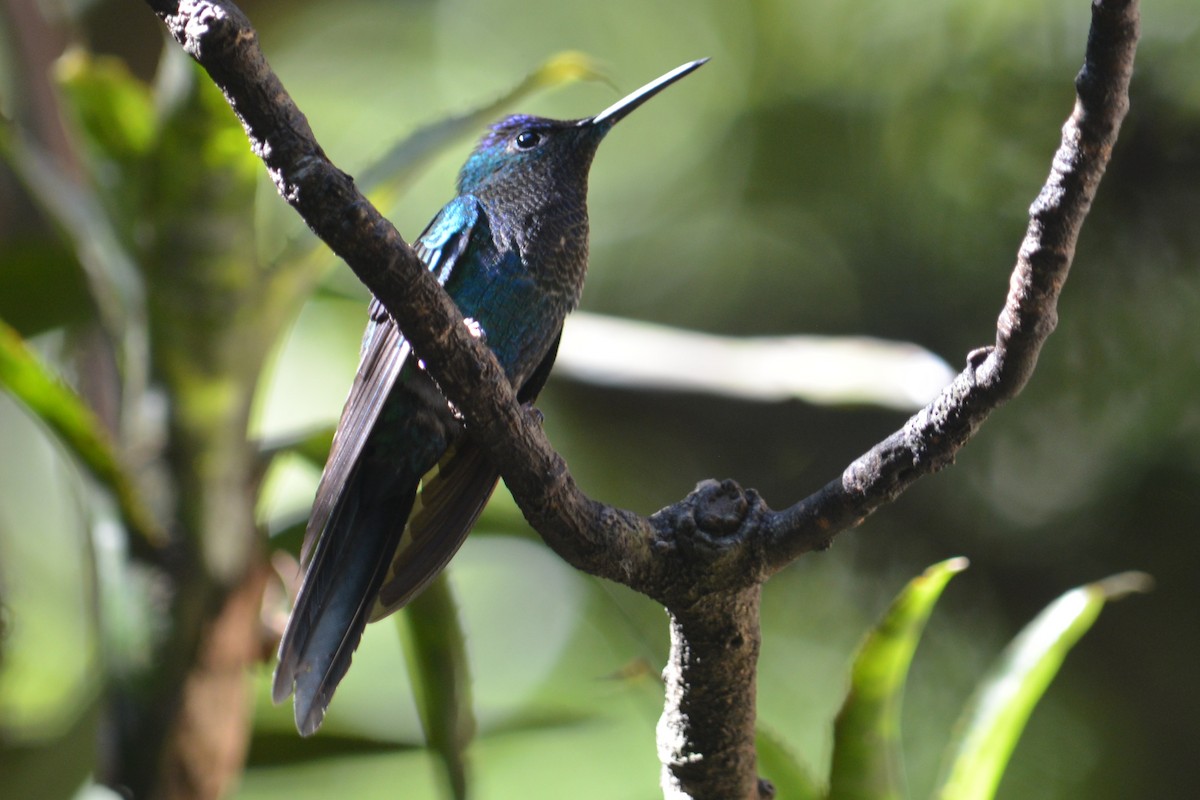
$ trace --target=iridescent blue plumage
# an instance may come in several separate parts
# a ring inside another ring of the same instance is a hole
[[[273,693],[279,703],[295,690],[296,725],[304,736],[317,730],[336,685],[346,672],[366,624],[404,606],[440,572],[460,546],[496,485],[499,474],[472,440],[381,304],[373,299],[360,362],[317,493],[302,552],[305,577],[280,647]],[[568,122],[516,115],[497,123],[484,135],[459,174],[458,195],[441,210],[414,245],[417,252],[495,354],[524,403],[534,401],[553,364],[565,316],[578,304],[587,264],[587,176],[597,146],[613,125],[644,101],[704,62],[698,60],[670,72],[592,118]]]

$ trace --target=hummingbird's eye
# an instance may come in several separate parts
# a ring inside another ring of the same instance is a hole
[[[543,135],[535,131],[526,130],[521,132],[516,136],[515,141],[518,148],[524,150],[528,150],[532,149],[541,143]]]

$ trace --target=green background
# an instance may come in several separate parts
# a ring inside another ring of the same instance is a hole
[[[259,28],[264,50],[335,163],[355,175],[411,130],[494,99],[553,52],[577,48],[599,61],[618,88],[586,82],[532,97],[520,109],[547,116],[584,117],[683,60],[710,55],[713,62],[621,124],[598,153],[591,177],[592,258],[584,309],[725,334],[863,334],[915,341],[960,366],[969,350],[989,342],[1026,219],[1070,108],[1090,15],[1081,0],[885,2],[473,2],[252,2],[242,6]],[[925,481],[824,553],[807,556],[766,585],[759,705],[761,721],[821,772],[829,754],[829,725],[844,690],[847,660],[864,630],[906,580],[932,562],[961,553],[973,567],[950,586],[917,654],[903,721],[912,796],[929,794],[948,729],[983,668],[1019,627],[1065,588],[1128,568],[1152,573],[1156,592],[1114,606],[1078,647],[1033,719],[999,792],[1002,798],[1184,797],[1200,782],[1197,742],[1200,593],[1200,150],[1200,12],[1191,0],[1147,3],[1129,115],[1060,303],[1061,321],[1025,394],[993,417],[950,469]],[[543,547],[502,489],[450,572],[467,628],[480,737],[469,752],[478,798],[651,798],[658,792],[654,737],[666,640],[665,614],[646,599],[575,573]],[[97,604],[120,602],[96,587],[90,563],[115,557],[118,534],[86,536],[85,509],[103,501],[26,412],[0,393],[0,594],[4,596],[0,715],[0,770],[36,770],[45,797],[70,797],[88,774],[96,741],[96,695],[110,675],[109,650],[137,644],[98,641]],[[541,402],[549,435],[590,495],[646,514],[680,497],[703,477],[733,477],[781,508],[814,490],[905,419],[899,412],[790,403],[754,405],[714,397],[608,388],[552,379]],[[240,798],[437,797],[437,773],[421,742],[394,624],[373,625],[318,737],[299,740],[287,708],[270,708],[262,665],[256,729]],[[260,387],[254,430],[269,436],[336,419],[355,365],[367,297],[341,269],[305,307]],[[0,312],[52,359],[84,307],[80,272],[12,176],[0,173]],[[96,52],[117,54],[148,81],[162,52],[162,27],[143,5],[102,2],[71,5],[66,27]],[[471,144],[465,140],[423,172],[387,214],[412,237],[451,195],[454,174]],[[273,475],[259,512],[268,527],[303,513],[318,475],[297,462]],[[0,16],[1,97],[10,115],[22,87],[11,20]],[[262,184],[262,224],[290,212]],[[145,622],[134,606],[120,611],[132,631]]]

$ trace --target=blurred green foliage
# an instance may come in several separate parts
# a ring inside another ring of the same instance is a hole
[[[246,3],[267,54],[337,165],[359,176],[408,134],[497,99],[550,54],[572,47],[595,56],[623,91],[691,57],[713,56],[712,65],[610,137],[591,174],[592,260],[585,308],[725,334],[861,333],[919,341],[955,362],[990,339],[1019,238],[1071,104],[1088,23],[1087,2],[747,2],[358,1]],[[1200,508],[1200,225],[1200,18],[1191,0],[1147,5],[1130,116],[1082,240],[1056,332],[1026,393],[989,422],[952,469],[923,483],[825,554],[809,556],[766,585],[759,711],[774,763],[803,763],[825,775],[846,671],[862,633],[913,573],[953,552],[971,556],[972,572],[952,585],[912,661],[903,713],[903,756],[913,797],[934,792],[946,732],[1001,644],[1064,588],[1132,567],[1154,574],[1159,589],[1147,599],[1115,607],[1082,642],[1030,722],[998,793],[1000,798],[1186,796],[1200,780],[1193,752],[1200,691],[1189,678],[1200,652],[1197,524]],[[280,264],[312,259],[285,279],[294,303],[316,286],[284,341],[249,343],[276,349],[256,396],[253,432],[273,441],[334,422],[353,373],[366,297],[347,270],[332,271],[253,161],[230,114],[214,137],[192,138],[203,121],[180,115],[172,160],[145,163],[152,132],[138,121],[165,88],[131,89],[122,70],[149,82],[162,53],[158,21],[107,1],[81,5],[68,24],[95,51],[117,57],[101,71],[59,72],[78,117],[68,119],[95,194],[80,206],[127,224],[94,236],[91,249],[65,244],[52,205],[0,172],[0,313],[65,377],[78,383],[82,325],[131,307],[115,248],[152,255],[167,308],[222,322],[224,343],[177,341],[176,349],[243,359],[241,333],[282,325],[295,304],[252,305],[227,328],[228,307],[188,308],[187,256],[205,252],[236,282],[269,279]],[[478,797],[655,797],[654,739],[666,642],[663,611],[639,596],[577,575],[545,550],[502,491],[450,571],[466,636],[478,737],[466,754]],[[144,656],[135,634],[155,624],[95,585],[89,564],[123,559],[110,504],[19,406],[0,398],[0,795],[69,797],[94,764],[100,675]],[[543,400],[548,432],[589,494],[646,513],[678,498],[701,478],[732,476],[782,506],[820,486],[903,418],[893,412],[786,404],[754,406],[709,397],[651,394],[551,381]],[[287,709],[270,707],[266,664],[259,675],[251,758],[239,798],[440,797],[438,768],[426,749],[394,625],[371,626],[319,737],[298,740]],[[386,212],[411,237],[449,196],[467,139],[396,193]],[[265,529],[282,532],[306,511],[319,469],[295,457],[276,461],[256,510]],[[26,55],[11,17],[0,17],[0,113],[23,126],[30,124]],[[530,97],[521,109],[549,116],[582,117],[620,96],[599,82]],[[98,606],[102,599],[132,628],[101,654]],[[146,206],[182,210],[173,234],[147,243]],[[88,288],[107,265],[117,295],[97,310]],[[196,103],[226,115],[214,93]]]

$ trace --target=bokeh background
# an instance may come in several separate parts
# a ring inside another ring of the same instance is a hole
[[[970,349],[989,343],[1018,243],[1070,107],[1090,16],[1083,0],[937,0],[916,4],[847,0],[564,3],[560,0],[291,2],[245,2],[266,53],[336,164],[356,175],[414,129],[494,99],[554,52],[574,48],[597,60],[617,87],[583,81],[526,99],[520,110],[547,116],[584,117],[679,62],[710,55],[712,63],[623,122],[599,151],[591,179],[592,261],[583,309],[727,335],[860,334],[917,342],[959,366]],[[949,730],[978,677],[1015,631],[1068,587],[1134,568],[1154,575],[1156,591],[1112,606],[1074,652],[1032,720],[999,793],[1003,798],[1185,798],[1200,784],[1200,577],[1200,9],[1190,0],[1147,3],[1128,120],[1084,234],[1060,308],[1061,321],[1025,394],[993,417],[950,469],[926,480],[823,553],[807,556],[766,585],[759,704],[761,722],[820,773],[849,658],[864,630],[908,579],[936,560],[966,554],[973,566],[951,584],[918,651],[903,724],[912,796],[929,794]],[[665,614],[650,601],[571,571],[541,544],[502,489],[450,571],[467,631],[479,734],[469,753],[478,797],[656,797],[654,726],[662,704],[659,671],[667,649]],[[101,704],[115,650],[136,646],[100,630],[101,605],[134,632],[151,623],[136,604],[116,609],[97,576],[121,531],[89,523],[98,494],[24,408],[0,393],[0,796],[48,798],[81,794],[106,741]],[[646,514],[682,496],[703,477],[734,477],[780,508],[815,490],[904,420],[904,413],[850,404],[752,403],[713,396],[600,386],[556,378],[542,395],[548,433],[590,495]],[[257,670],[253,742],[237,798],[439,797],[438,778],[417,723],[395,625],[373,625],[318,737],[300,741],[286,709],[269,705],[266,662]],[[329,272],[278,346],[258,390],[253,432],[269,438],[335,421],[354,371],[367,296],[346,269]],[[0,170],[0,314],[54,361],[89,314],[81,272],[58,230],[9,172]],[[46,4],[50,50],[67,41],[122,60],[133,75],[152,81],[165,47],[161,25],[143,5],[102,1]],[[407,184],[388,215],[412,237],[448,198],[471,140],[462,139]],[[14,0],[0,17],[0,109],[30,130],[27,20]],[[296,458],[273,469],[257,511],[265,531],[280,530],[305,511],[319,473]],[[264,226],[290,213],[263,179],[253,212]]]

